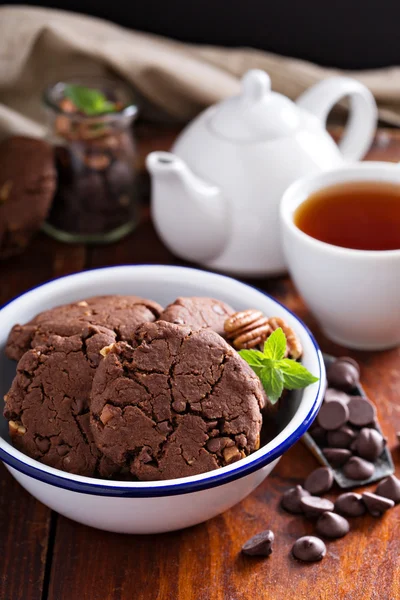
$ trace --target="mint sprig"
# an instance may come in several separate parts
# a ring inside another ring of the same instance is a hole
[[[64,96],[72,101],[78,110],[88,116],[93,116],[116,111],[115,103],[108,100],[104,93],[97,89],[87,87],[74,84],[66,84],[64,90]]]
[[[292,390],[297,389],[302,389],[319,380],[314,376],[301,364],[291,359],[284,358],[286,349],[286,337],[282,329],[278,328],[270,335],[264,345],[263,352],[256,350],[243,350],[239,351],[240,356],[247,362],[260,379],[271,404],[275,404],[281,396],[284,389]]]

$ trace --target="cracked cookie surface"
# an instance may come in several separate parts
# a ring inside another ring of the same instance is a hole
[[[89,399],[94,373],[101,358],[100,351],[104,346],[113,343],[116,338],[115,333],[103,327],[99,327],[72,320],[65,324],[56,323],[52,325],[52,332],[46,336],[46,344],[27,351],[18,363],[16,376],[6,397],[4,415],[9,421],[9,430],[13,444],[26,454],[50,466],[80,475],[110,477],[120,470],[96,448],[89,424]]]
[[[258,448],[262,421],[261,410],[265,402],[265,395],[260,381],[244,360],[216,333],[210,329],[194,329],[161,321],[144,324],[137,329],[132,345],[122,342],[111,345],[96,372],[92,388],[91,403],[91,426],[96,444],[119,467],[129,468],[132,475],[140,480],[156,480],[183,477],[209,471],[240,459]]]
[[[160,316],[160,320],[182,325],[187,325],[193,328],[200,328],[209,327],[223,337],[225,337],[224,324],[226,319],[235,312],[233,308],[221,301],[207,297],[180,297],[173,303],[167,306]]]
[[[43,339],[54,331],[54,323],[59,328],[73,320],[79,320],[84,325],[89,324],[106,327],[115,332],[118,340],[130,341],[137,326],[144,322],[156,320],[163,309],[157,302],[134,296],[108,295],[110,296],[98,296],[53,308],[39,314],[25,325],[15,325],[10,332],[6,347],[6,355],[13,360],[19,360],[25,352],[41,343]]]

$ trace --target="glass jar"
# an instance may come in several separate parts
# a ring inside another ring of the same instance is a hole
[[[89,78],[82,81],[60,82],[46,89],[44,98],[51,125],[50,140],[54,146],[58,178],[58,184],[51,210],[43,228],[46,233],[63,242],[106,243],[115,241],[126,235],[135,227],[138,218],[137,201],[135,190],[135,165],[136,153],[131,125],[137,114],[137,108],[127,87],[121,83],[110,80]],[[66,88],[72,84],[101,92],[114,111],[89,116],[77,110],[73,103],[66,96]]]

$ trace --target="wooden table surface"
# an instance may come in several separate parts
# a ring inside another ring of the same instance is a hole
[[[298,483],[316,466],[315,458],[299,443],[287,452],[273,472],[251,496],[224,514],[196,527],[167,534],[140,537],[107,533],[80,525],[54,513],[35,500],[16,483],[0,464],[0,600],[251,600],[284,600],[293,598],[300,600],[400,600],[400,507],[388,512],[384,518],[363,517],[355,521],[351,531],[345,538],[329,543],[327,555],[321,563],[304,565],[291,558],[290,549],[295,539],[312,531],[312,524],[301,518],[285,514],[279,507],[280,494],[287,488]],[[24,255],[0,263],[0,304],[28,289],[52,278],[91,268],[111,265],[145,263],[181,264],[163,245],[157,237],[150,221],[148,207],[144,200],[142,224],[129,237],[114,245],[93,247],[63,245],[42,235],[38,236]],[[360,361],[362,383],[378,409],[379,418],[400,472],[400,447],[396,445],[395,431],[400,430],[400,349],[383,352],[351,352],[326,340],[287,277],[251,281],[296,312],[312,328],[323,350],[336,355],[348,354]],[[269,559],[250,559],[239,555],[240,547],[247,538],[265,528],[273,529],[276,537],[274,552]],[[141,126],[138,131],[141,166],[149,150],[169,148],[176,132]],[[368,159],[400,161],[400,134],[380,129]],[[148,181],[144,175],[141,188],[143,199],[148,197]]]

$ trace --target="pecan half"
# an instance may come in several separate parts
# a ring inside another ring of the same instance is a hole
[[[268,320],[272,331],[275,331],[276,329],[281,328],[285,334],[287,342],[286,355],[287,356],[295,360],[299,359],[302,355],[303,351],[301,343],[298,337],[294,331],[282,318],[278,317],[272,317]]]
[[[227,318],[224,324],[224,328],[228,338],[232,340],[233,346],[237,349],[250,349],[261,345],[272,331],[269,325],[268,318],[264,316],[262,312],[254,309],[248,309],[248,310],[237,312]]]

